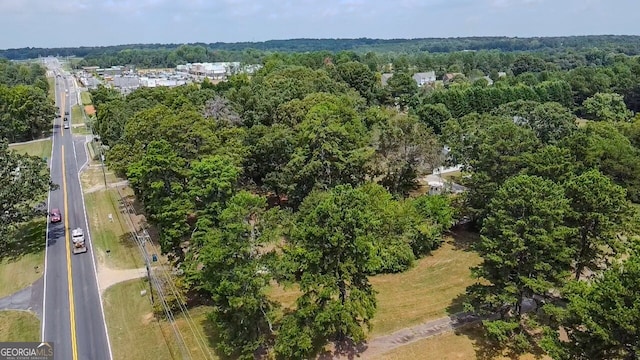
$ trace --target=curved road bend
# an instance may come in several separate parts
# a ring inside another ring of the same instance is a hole
[[[51,173],[52,181],[61,186],[58,190],[50,192],[49,208],[59,208],[62,213],[62,222],[48,225],[45,263],[42,341],[54,342],[55,360],[111,360],[111,355],[96,275],[92,247],[86,221],[83,199],[78,174],[79,167],[86,161],[86,154],[83,146],[76,147],[70,129],[63,129],[63,119],[65,110],[71,113],[71,106],[77,102],[72,79],[64,74],[56,58],[48,58],[44,60],[48,69],[61,76],[56,78],[56,104],[60,109],[61,117],[55,120],[52,134],[53,142],[51,161]],[[79,227],[84,230],[88,252],[75,255],[71,252],[70,236],[71,229]]]

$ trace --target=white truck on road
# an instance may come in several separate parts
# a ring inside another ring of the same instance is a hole
[[[75,254],[83,253],[87,252],[87,249],[85,245],[85,242],[83,230],[81,228],[77,228],[72,230],[72,234],[73,252]]]

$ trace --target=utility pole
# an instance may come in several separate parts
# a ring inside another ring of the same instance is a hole
[[[151,271],[149,262],[148,258],[145,258],[147,274],[150,288],[150,294],[152,305],[154,302],[153,288],[151,276]]]

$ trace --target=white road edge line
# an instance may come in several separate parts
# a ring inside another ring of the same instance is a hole
[[[44,270],[43,275],[44,279],[43,290],[42,321],[41,328],[41,341],[45,342],[46,298],[47,272],[47,264],[49,241],[49,231],[50,223],[48,218],[51,210],[50,205],[51,189],[48,193],[47,206],[47,223],[45,241],[45,249]],[[51,177],[53,162],[53,154],[55,146],[55,132],[54,134],[56,118],[54,120],[52,126],[52,132],[51,137],[52,143],[51,152],[49,160],[49,165],[50,175]],[[58,83],[54,76],[54,87],[56,87]],[[54,92],[58,89],[54,89]]]
[[[103,319],[103,323],[107,340],[107,344],[109,352],[109,360],[113,360],[113,357],[105,314],[104,312],[103,299],[99,284],[93,246],[91,239],[90,231],[85,203],[84,193],[80,176],[81,172],[80,169],[77,173],[78,181],[80,186],[83,210],[85,219],[85,225],[87,232],[87,236],[91,251],[92,263],[94,270],[94,274],[96,282],[96,289],[99,296],[100,308]],[[83,170],[89,161],[89,155],[87,147],[87,138],[86,135],[83,143],[86,159],[80,168]],[[75,145],[72,139],[75,162],[78,166]]]

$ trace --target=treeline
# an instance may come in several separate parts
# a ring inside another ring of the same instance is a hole
[[[50,130],[51,124],[56,112],[55,106],[48,97],[49,85],[47,81],[45,68],[38,64],[20,64],[0,59],[0,139],[7,139],[11,142],[30,140],[40,137],[45,132]]]
[[[636,233],[631,201],[640,202],[640,122],[628,105],[639,82],[638,59],[615,56],[609,65],[575,70],[584,76],[573,83],[567,73],[525,56],[518,63],[522,71],[497,77],[493,85],[473,79],[477,72],[458,77],[451,84],[419,87],[411,77],[410,64],[396,63],[394,75],[385,87],[369,64],[346,53],[307,65],[310,54],[273,54],[255,76],[237,75],[223,83],[137,90],[125,97],[103,87],[91,92],[97,111],[95,129],[108,148],[107,161],[111,168],[127,177],[160,234],[162,248],[184,272],[184,291],[211,299],[218,352],[227,356],[252,358],[257,350],[288,359],[313,357],[330,341],[364,341],[376,308],[376,298],[368,279],[375,274],[406,271],[416,259],[438,247],[445,232],[464,215],[483,235],[474,247],[485,260],[473,273],[481,280],[469,290],[468,308],[482,314],[499,314],[499,319],[483,322],[489,339],[520,352],[542,345],[549,353],[605,359],[611,351],[628,352],[629,346],[585,332],[587,317],[580,317],[586,305],[579,302],[579,291],[605,292],[604,284],[594,290],[580,289],[581,282],[567,280],[597,273],[610,280],[619,275],[615,258],[629,256],[628,264],[638,263],[632,249]],[[466,174],[461,180],[468,189],[463,196],[433,195],[412,196],[419,178],[445,162],[463,165]],[[597,310],[604,319],[597,325],[610,330],[611,321],[630,339],[639,334],[627,324],[637,321],[640,312],[614,322],[616,307]],[[267,295],[267,289],[275,284],[300,288],[294,309],[285,309]],[[562,343],[555,337],[560,326],[570,331],[572,342]],[[588,114],[594,121],[579,127],[576,114]],[[522,303],[535,303],[540,312],[531,313]],[[555,308],[555,304],[569,303],[567,308]]]
[[[518,51],[565,50],[579,50],[595,48],[632,55],[640,54],[640,36],[604,35],[592,35],[590,36],[546,37],[520,38],[506,37],[431,38],[413,39],[372,39],[368,38],[348,39],[304,39],[272,40],[261,42],[247,42],[227,43],[221,42],[207,43],[193,43],[187,45],[200,46],[215,51],[241,52],[248,50],[255,50],[263,52],[306,52],[325,51],[336,52],[345,51],[366,52],[370,51],[379,53],[388,52],[420,52],[443,53],[470,50],[498,50],[504,52]],[[0,50],[0,57],[15,60],[21,60],[47,56],[75,56],[80,57],[115,54],[124,50],[175,50],[183,44],[129,44],[127,45],[65,48],[21,48]]]
[[[9,148],[6,140],[0,139],[0,187],[0,220],[2,224],[0,228],[0,255],[8,257],[26,253],[24,249],[25,245],[20,236],[20,226],[37,217],[42,217],[46,212],[46,207],[35,208],[34,205],[45,200],[48,190],[54,190],[58,186],[51,183],[49,169],[46,162],[43,162],[41,158],[25,154],[20,154]]]

